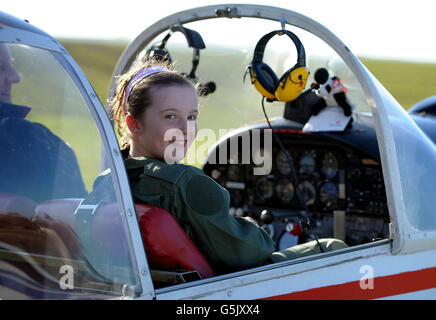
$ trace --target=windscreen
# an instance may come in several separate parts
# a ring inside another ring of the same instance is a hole
[[[385,105],[393,107],[387,108],[390,126],[388,128],[392,130],[393,140],[393,144],[386,147],[394,149],[398,160],[399,177],[401,185],[393,187],[397,190],[401,190],[401,194],[395,194],[403,200],[405,212],[408,220],[413,229],[424,231],[436,230],[436,212],[434,204],[436,175],[436,146],[433,141],[428,138],[410,117],[393,98],[392,96],[379,85],[380,89],[384,93],[383,97]]]
[[[248,65],[252,62],[256,45],[265,34],[275,30],[281,30],[281,23],[272,21],[247,18],[239,19],[213,19],[184,24],[184,27],[197,31],[202,37],[206,47],[200,50],[199,63],[195,71],[196,78],[200,84],[207,84],[213,82],[216,87],[215,91],[200,100],[200,113],[198,119],[199,132],[196,142],[187,154],[188,163],[201,166],[207,154],[207,150],[221,137],[235,129],[257,121],[266,121],[262,108],[262,96],[255,88],[247,69]],[[353,107],[355,112],[371,112],[361,87],[353,74],[334,50],[317,37],[302,29],[286,25],[286,30],[292,31],[300,40],[305,50],[306,58],[306,66],[309,72],[309,76],[305,89],[309,90],[314,80],[314,74],[318,68],[325,68],[329,71],[330,75],[339,77],[346,88],[348,97]],[[287,35],[277,36],[271,38],[265,46],[263,62],[269,66],[278,78],[296,65],[298,57],[296,46],[292,40]],[[192,70],[194,52],[193,48],[188,47],[188,43],[182,32],[174,32],[166,43],[166,47],[175,65],[176,70],[189,74]],[[269,118],[279,117],[283,115],[285,107],[285,102],[265,102],[266,113]],[[159,45],[168,32],[164,32],[158,36],[144,49],[144,53],[153,45]]]

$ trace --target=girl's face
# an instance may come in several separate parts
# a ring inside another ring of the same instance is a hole
[[[160,159],[170,163],[177,162],[183,159],[188,149],[191,145],[195,138],[197,133],[197,127],[198,103],[196,90],[190,86],[173,85],[168,87],[164,86],[151,89],[152,104],[148,106],[143,114],[137,121],[137,131],[132,133],[131,152],[131,156],[142,156]]]

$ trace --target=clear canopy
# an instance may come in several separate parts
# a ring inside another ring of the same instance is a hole
[[[1,298],[51,298],[58,299],[79,297],[84,295],[89,298],[97,297],[120,296],[126,286],[136,286],[136,282],[131,253],[121,215],[121,203],[116,198],[112,181],[108,179],[98,192],[94,192],[97,178],[101,174],[100,163],[101,137],[89,109],[88,100],[80,83],[63,56],[55,52],[25,45],[0,42],[0,258],[0,271],[3,276],[7,269],[9,281],[0,281],[10,295]]]
[[[368,83],[372,81],[371,75],[362,65],[358,65],[360,76],[355,75],[356,66],[352,67],[339,56],[336,50],[312,33],[297,27],[286,25],[286,29],[295,33],[304,45],[306,56],[306,64],[310,72],[306,90],[314,81],[313,75],[318,68],[325,67],[331,75],[339,77],[347,90],[347,95],[354,108],[354,115],[362,112],[379,117],[383,127],[383,132],[376,127],[378,138],[388,143],[386,132],[391,132],[394,145],[384,145],[387,149],[382,153],[390,156],[386,163],[397,163],[391,169],[399,169],[390,173],[395,176],[399,175],[400,185],[393,185],[392,194],[403,206],[407,221],[416,230],[436,230],[436,223],[433,197],[436,191],[436,146],[418,127],[393,97],[380,85],[375,87],[381,100],[375,99],[379,102],[374,104],[374,95],[370,92]],[[231,131],[253,122],[265,120],[261,105],[262,98],[251,83],[250,77],[246,74],[248,65],[252,60],[255,46],[263,35],[282,28],[280,22],[254,18],[222,19],[204,20],[183,24],[183,26],[199,32],[207,48],[200,50],[200,61],[196,73],[201,84],[212,80],[216,85],[216,91],[200,101],[199,129],[205,128],[213,130],[215,139],[197,140],[186,157],[195,160],[194,165],[201,166],[208,152],[202,152],[211,147],[216,140]],[[297,58],[297,51],[292,41],[286,36],[275,36],[267,43],[263,61],[270,66],[279,78],[287,70],[295,65]],[[192,66],[192,51],[182,33],[174,32],[166,46],[178,70],[189,73]],[[285,103],[280,102],[266,103],[266,112],[270,118],[283,116]],[[158,44],[168,32],[165,31],[145,46],[143,53],[153,45]]]
[[[206,47],[200,51],[199,63],[195,73],[200,84],[204,84],[210,82],[214,82],[217,90],[200,100],[199,129],[208,129],[213,130],[216,140],[230,131],[257,121],[265,120],[261,104],[262,98],[251,83],[250,77],[247,73],[247,67],[252,60],[255,47],[261,37],[274,30],[281,30],[281,24],[277,22],[252,18],[243,18],[239,19],[212,19],[183,24],[184,27],[197,31],[202,37]],[[331,75],[339,77],[347,90],[348,96],[356,112],[371,112],[362,89],[354,75],[334,50],[322,40],[307,31],[287,25],[286,29],[296,34],[304,46],[306,57],[306,64],[310,73],[306,88],[307,90],[314,81],[314,74],[317,69],[322,67],[327,69]],[[263,62],[270,66],[278,78],[297,63],[297,50],[292,40],[287,35],[273,37],[266,45]],[[166,44],[166,48],[175,64],[175,69],[189,74],[192,68],[193,49],[189,48],[185,36],[180,32],[174,32]],[[198,152],[212,147],[214,141],[209,134],[207,139],[199,140],[190,151],[191,157],[195,159],[194,165],[200,166],[203,162],[207,152]],[[284,111],[285,103],[281,102],[266,103],[266,111],[269,118],[282,116]],[[151,46],[159,44],[169,32],[163,32],[149,43],[139,55],[140,58]],[[197,156],[192,156],[193,151]]]

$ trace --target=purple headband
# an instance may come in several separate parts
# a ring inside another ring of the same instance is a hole
[[[140,69],[135,75],[129,82],[126,88],[124,97],[123,110],[125,115],[127,113],[126,108],[127,100],[133,87],[140,81],[149,76],[156,73],[162,72],[169,71],[167,68],[160,66],[151,66]]]

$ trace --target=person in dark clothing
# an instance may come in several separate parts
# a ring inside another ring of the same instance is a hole
[[[4,44],[0,44],[0,192],[12,193],[28,197],[38,203],[48,199],[68,197],[83,197],[88,194],[84,185],[74,151],[68,145],[42,124],[26,120],[26,116],[31,111],[30,107],[12,104],[11,92],[13,84],[20,82],[20,77],[12,65],[12,59],[8,47]]]

